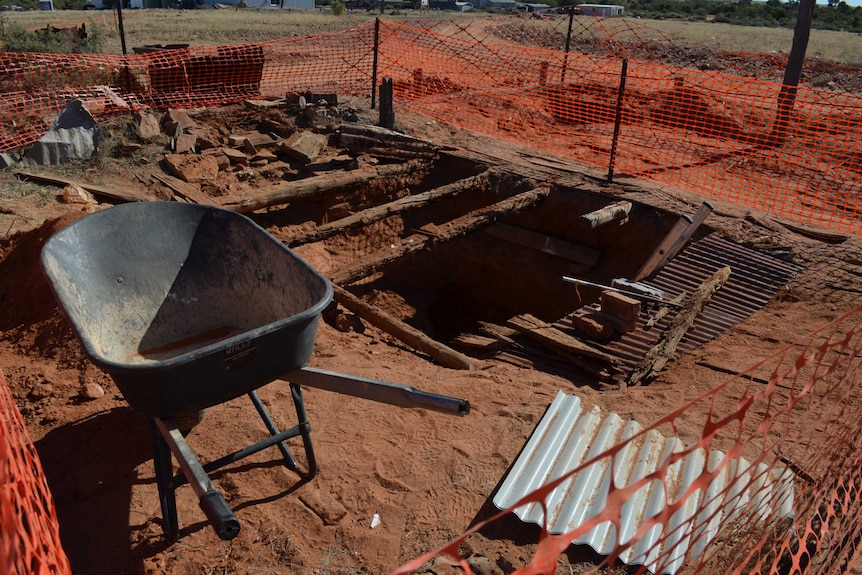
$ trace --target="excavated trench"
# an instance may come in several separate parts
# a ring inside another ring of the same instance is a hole
[[[619,277],[631,278],[674,224],[678,216],[634,203],[626,222],[611,222],[592,230],[579,216],[612,204],[618,199],[561,185],[550,185],[454,156],[442,155],[432,167],[401,177],[372,182],[352,190],[341,190],[304,205],[304,209],[269,213],[264,224],[276,229],[290,245],[304,244],[310,232],[338,224],[351,214],[446,186],[475,181],[461,193],[345,230],[317,242],[316,248],[326,259],[329,278],[363,300],[446,344],[461,333],[474,332],[479,322],[503,324],[511,317],[527,313],[550,323],[597,299],[601,290],[562,281],[565,275],[604,285]],[[445,236],[455,221],[461,223],[495,203],[543,186],[551,192],[535,205],[449,239]],[[338,281],[345,269],[351,270],[348,281]],[[361,270],[363,262],[379,263]]]

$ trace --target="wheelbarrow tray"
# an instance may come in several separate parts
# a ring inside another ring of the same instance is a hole
[[[246,216],[218,208],[174,202],[140,202],[116,206],[81,218],[51,237],[43,248],[41,261],[43,270],[89,359],[111,376],[131,408],[151,417],[168,417],[209,407],[243,395],[306,363],[312,353],[320,314],[332,299],[332,287],[324,277]]]

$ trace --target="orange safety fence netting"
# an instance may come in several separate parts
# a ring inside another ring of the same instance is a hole
[[[308,92],[369,96],[376,79],[392,78],[396,105],[449,124],[606,170],[609,175],[645,178],[713,199],[724,200],[792,219],[855,234],[862,234],[862,70],[815,61],[806,62],[799,87],[782,86],[785,57],[759,54],[733,54],[683,44],[635,21],[619,18],[570,17],[559,13],[540,17],[512,16],[400,23],[381,21],[345,31],[235,46],[214,46],[168,50],[125,56],[0,53],[0,150],[19,148],[36,141],[68,100],[79,97],[95,116],[152,106],[160,109],[222,105],[245,99]]]
[[[480,27],[438,26],[431,29],[381,22],[379,74],[394,79],[395,101],[402,106],[444,122],[608,170],[612,164],[615,174],[649,179],[715,199],[725,200],[802,222],[809,222],[855,234],[862,233],[862,96],[849,90],[815,89],[802,84],[798,89],[782,89],[779,63],[757,55],[735,55],[752,61],[746,68],[727,57],[721,71],[711,71],[704,63],[688,66],[688,55],[670,65],[667,54],[656,55],[655,42],[622,42],[606,31],[604,42],[594,41],[593,53],[575,53],[513,43],[511,26]],[[520,41],[548,45],[548,36],[520,28],[514,36]],[[565,45],[565,33],[553,38]],[[862,82],[862,71],[857,71],[856,82]],[[624,60],[627,68],[622,92]]]
[[[170,49],[125,56],[16,53],[0,53],[0,150],[15,149],[35,142],[50,126],[54,118],[70,99],[81,99],[94,116],[135,110],[147,107],[161,109],[218,106],[248,99],[282,97],[287,94],[315,91],[351,95],[369,95],[373,61],[373,25],[349,31],[241,45]]]
[[[859,558],[862,526],[862,305],[839,319],[769,357],[605,451],[522,497],[515,505],[474,526],[447,545],[401,566],[394,575],[417,571],[440,554],[449,555],[469,574],[470,568],[460,551],[469,538],[513,511],[531,503],[543,507],[545,520],[541,536],[529,562],[514,571],[519,575],[554,574],[559,556],[577,539],[595,529],[608,528],[613,552],[590,572],[604,572],[632,553],[645,560],[637,572],[672,573],[684,553],[681,573],[805,574],[846,573]],[[573,485],[578,474],[599,474],[603,468],[608,475],[600,493],[582,495],[591,502],[582,521],[562,534],[549,534],[546,517],[568,504],[559,498],[559,490]],[[623,469],[613,469],[626,450],[638,449],[657,431],[683,438],[686,446],[666,455],[654,472],[626,475]],[[632,527],[630,501],[644,495],[658,501],[651,516],[636,517]],[[678,467],[718,449],[725,456],[708,458],[694,477],[678,477]],[[657,528],[673,526],[649,546]],[[662,493],[679,493],[674,500],[661,499]],[[792,506],[792,513],[779,513],[779,508]]]
[[[55,507],[35,448],[28,435],[26,428],[7,385],[4,373],[0,370],[0,535],[0,572],[11,575],[60,575],[71,574],[71,567],[61,545]]]

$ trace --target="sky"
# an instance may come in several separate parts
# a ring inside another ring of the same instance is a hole
[[[848,5],[853,6],[853,7],[862,5],[862,0],[844,0]],[[826,5],[829,3],[825,0],[817,0],[817,4],[820,5]]]

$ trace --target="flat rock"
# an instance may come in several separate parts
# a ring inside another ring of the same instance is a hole
[[[224,156],[228,158],[231,164],[245,164],[249,161],[248,157],[244,152],[231,148],[224,147],[220,149],[222,150]]]
[[[165,166],[170,173],[186,182],[195,183],[214,181],[218,175],[219,169],[218,161],[212,155],[165,154],[164,159]]]
[[[323,494],[320,490],[311,490],[300,494],[299,499],[317,515],[320,517],[324,524],[328,526],[335,525],[348,513],[342,504],[327,494]]]
[[[176,138],[175,145],[175,153],[180,154],[194,152],[195,150],[198,139],[196,135],[183,133]]]
[[[328,142],[327,136],[307,131],[303,131],[295,134],[282,144],[281,149],[284,153],[306,164],[310,163],[316,159],[325,148]]]
[[[161,129],[159,118],[156,114],[150,111],[143,111],[136,114],[136,121],[137,133],[140,138],[144,140],[150,140],[160,135],[162,130]]]

